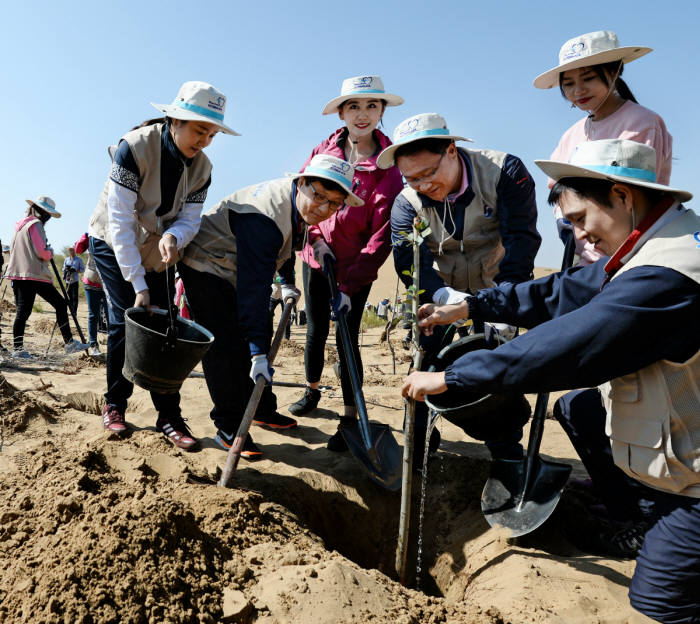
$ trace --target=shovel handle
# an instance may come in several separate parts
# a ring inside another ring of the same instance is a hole
[[[232,445],[228,452],[226,463],[218,486],[223,487],[228,487],[235,473],[241,454],[246,439],[266,383],[264,378],[258,377]],[[281,318],[273,338],[272,344],[267,356],[269,364],[272,365],[277,354],[288,321],[293,307],[294,299],[290,296],[285,302]]]
[[[55,262],[51,257],[50,262],[56,277],[58,283],[61,289],[64,299],[73,319],[75,325],[82,342],[85,343],[86,341],[81,329],[78,323],[77,317],[75,312],[70,304],[69,298],[62,280],[58,272]]]

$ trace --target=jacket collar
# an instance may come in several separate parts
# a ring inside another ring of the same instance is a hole
[[[193,160],[192,158],[186,158],[180,151],[175,144],[170,132],[170,125],[167,121],[163,128],[162,139],[162,147],[169,155],[177,161],[181,161],[188,167],[192,164]]]

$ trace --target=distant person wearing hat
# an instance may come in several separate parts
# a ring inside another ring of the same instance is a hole
[[[559,65],[535,78],[534,87],[542,89],[548,89],[558,86],[563,97],[574,107],[586,112],[587,116],[579,120],[565,132],[551,156],[554,161],[568,161],[577,145],[585,141],[617,138],[631,140],[646,144],[654,148],[656,152],[657,182],[669,185],[672,165],[672,139],[662,118],[654,112],[638,104],[636,99],[622,77],[624,65],[652,51],[651,47],[621,46],[615,33],[610,31],[597,31],[574,37],[563,44],[559,53]],[[602,256],[586,241],[578,240],[576,250],[582,264],[590,264]],[[559,207],[555,206],[555,215],[559,232],[572,227],[562,216]],[[549,179],[549,187],[554,186],[554,181]]]
[[[102,415],[104,428],[121,435],[127,433],[125,414],[128,399],[133,391],[133,384],[122,375],[125,353],[124,310],[133,306],[167,308],[170,303],[166,289],[165,268],[172,273],[180,252],[192,239],[199,229],[201,211],[211,180],[211,163],[203,152],[218,132],[234,135],[238,134],[224,124],[226,97],[208,83],[192,81],[184,83],[171,105],[152,104],[166,117],[146,121],[123,136],[116,147],[109,150],[113,160],[110,173],[90,222],[90,253],[95,262],[107,296],[109,315],[107,367],[107,389]],[[186,451],[197,444],[181,415],[179,394],[150,393],[158,415],[156,428],[176,446]]]
[[[410,270],[413,264],[412,246],[404,238],[403,232],[411,232],[414,219],[417,215],[429,220],[431,231],[420,247],[420,288],[425,291],[421,297],[422,302],[449,303],[463,299],[466,294],[500,283],[519,283],[532,278],[535,259],[541,240],[536,228],[537,212],[534,181],[520,159],[513,155],[492,150],[457,148],[456,140],[472,141],[450,132],[443,117],[434,113],[424,113],[406,119],[394,130],[394,144],[383,151],[378,158],[378,166],[385,168],[396,164],[403,175],[407,185],[394,202],[391,218],[392,239],[396,272],[407,287],[411,283]],[[491,452],[502,457],[514,457],[522,453],[520,427],[504,431],[502,440],[488,441]],[[426,370],[440,349],[444,333],[441,329],[434,336],[421,338],[425,354],[423,366]],[[427,423],[427,409],[421,404],[416,409],[416,457],[421,458]],[[439,446],[440,433],[434,428],[430,443],[431,452]],[[497,329],[509,338],[515,333],[515,329],[504,325]]]
[[[101,280],[94,260],[88,251],[89,243],[89,238],[86,232],[76,242],[74,246],[75,252],[79,254],[88,252],[88,259],[84,271],[82,280],[88,308],[88,339],[89,345],[88,354],[92,356],[99,356],[100,352],[97,337],[101,306],[106,305],[105,295]]]
[[[83,260],[77,255],[74,247],[68,247],[69,254],[64,260],[62,270],[62,275],[66,286],[69,302],[74,312],[77,313],[79,294],[79,287],[80,275],[84,273],[85,267]]]
[[[48,196],[40,196],[35,200],[26,200],[29,206],[25,217],[16,222],[10,248],[10,258],[4,277],[12,281],[15,294],[17,309],[13,327],[14,345],[13,358],[32,359],[31,354],[24,347],[25,328],[37,295],[42,298],[55,309],[57,323],[65,344],[64,348],[66,353],[78,352],[89,347],[74,339],[69,325],[67,303],[63,296],[54,288],[50,264],[53,257],[53,250],[47,241],[44,226],[51,217],[60,218],[61,214],[56,210],[55,202]]]
[[[575,237],[589,241],[604,256],[600,261],[522,284],[504,284],[479,292],[460,303],[445,306],[425,305],[418,312],[424,332],[460,317],[513,323],[529,328],[526,333],[492,351],[476,351],[457,360],[442,373],[415,372],[404,380],[403,394],[419,400],[450,388],[466,392],[518,390],[527,393],[558,391],[586,386],[590,389],[567,394],[557,404],[554,412],[573,444],[610,512],[618,508],[636,509],[641,522],[601,538],[601,546],[620,556],[639,556],[629,592],[631,604],[645,615],[662,622],[696,622],[700,611],[700,323],[700,217],[680,204],[693,195],[655,182],[656,153],[648,146],[627,140],[601,140],[580,144],[568,162],[535,161],[556,182],[548,198],[574,226]]]
[[[390,214],[393,201],[403,186],[399,171],[394,167],[384,170],[377,167],[377,155],[392,143],[378,128],[387,107],[401,105],[404,98],[386,91],[380,76],[356,76],[343,80],[341,94],[328,102],[323,110],[324,115],[337,115],[346,124],[313,149],[302,170],[316,154],[332,155],[355,167],[353,190],[365,202],[360,208],[346,206],[318,225],[309,228],[308,241],[302,251],[304,290],[308,324],[304,360],[307,387],[303,396],[288,408],[293,415],[305,415],[317,407],[321,397],[319,385],[324,366],[325,347],[330,327],[330,286],[324,271],[324,258],[332,259],[339,290],[347,300],[348,308],[347,320],[360,384],[364,376],[359,343],[359,333],[364,305],[380,268],[390,253]],[[339,359],[340,377],[344,406],[338,430],[328,441],[328,449],[335,451],[346,451],[347,446],[340,430],[344,426],[357,426],[357,410],[340,334],[336,329],[336,343]]]
[[[217,429],[215,440],[224,450],[230,448],[243,416],[255,382],[261,376],[271,383],[273,374],[267,359],[272,335],[272,325],[269,312],[270,288],[276,271],[280,271],[282,300],[298,300],[301,292],[294,286],[293,272],[285,273],[295,249],[300,249],[306,237],[307,227],[317,225],[345,206],[361,207],[363,202],[352,190],[354,168],[345,161],[326,155],[316,155],[302,173],[247,187],[232,194],[203,214],[200,231],[187,248],[179,268],[185,286],[194,320],[213,333],[215,340],[201,362],[214,408],[210,415]],[[253,420],[254,424],[280,430],[296,427],[297,421],[276,412],[276,398],[267,384]],[[248,459],[256,459],[262,454],[249,434],[241,455]],[[347,305],[347,296],[340,295],[330,303],[336,311]]]

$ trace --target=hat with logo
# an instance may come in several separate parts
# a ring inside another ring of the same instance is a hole
[[[472,142],[472,140],[458,135],[451,134],[443,117],[436,113],[423,113],[411,117],[401,122],[394,131],[393,138],[393,144],[384,149],[377,158],[377,165],[383,169],[387,169],[395,164],[394,153],[401,145],[427,138],[459,140]]]
[[[302,173],[298,173],[291,176],[295,179],[304,176],[311,176],[329,180],[336,183],[347,193],[347,197],[344,203],[350,206],[360,206],[364,205],[364,201],[352,192],[355,169],[351,164],[336,157],[325,154],[320,154],[313,157]]]
[[[559,51],[559,62],[558,66],[537,76],[533,82],[535,88],[546,89],[553,88],[559,84],[559,75],[566,70],[618,61],[626,63],[636,59],[652,51],[652,48],[637,46],[620,46],[617,36],[613,31],[597,31],[580,35],[565,42]]]
[[[680,201],[689,201],[692,197],[691,193],[656,183],[656,151],[648,145],[624,139],[606,139],[581,143],[574,150],[568,163],[548,160],[535,160],[535,162],[548,176],[557,181],[563,178],[590,178],[603,179],[666,192],[676,197]]]
[[[357,76],[343,80],[340,96],[333,99],[327,103],[323,110],[323,115],[337,113],[341,104],[347,100],[360,98],[365,99],[380,99],[385,101],[387,106],[397,106],[404,103],[403,98],[394,94],[386,93],[384,87],[382,80],[379,76]]]
[[[183,84],[172,104],[168,105],[151,103],[155,108],[163,113],[168,117],[188,121],[197,121],[215,124],[221,131],[227,134],[239,136],[239,134],[223,123],[226,103],[226,97],[211,85],[205,82],[189,81]]]
[[[35,206],[52,216],[52,217],[59,218],[61,217],[61,213],[56,210],[56,206],[54,200],[47,196],[38,196],[36,200],[32,200],[28,199],[24,200],[31,206]]]

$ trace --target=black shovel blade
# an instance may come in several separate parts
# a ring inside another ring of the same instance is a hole
[[[524,495],[526,460],[508,460],[500,459],[493,462],[491,475],[484,486],[481,499],[481,506],[485,518],[492,527],[505,527],[511,531],[510,537],[516,537],[530,533],[543,524],[555,509],[572,469],[571,465],[544,460],[540,457],[537,462],[531,487]]]
[[[369,425],[372,444],[369,452],[365,445],[359,427],[344,427],[340,429],[350,451],[367,473],[371,480],[390,491],[396,491],[401,488],[402,470],[402,452],[388,425],[370,422]]]

